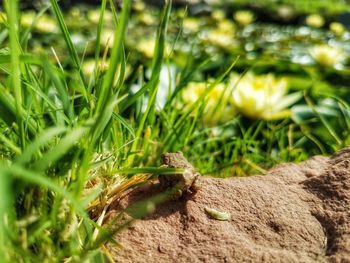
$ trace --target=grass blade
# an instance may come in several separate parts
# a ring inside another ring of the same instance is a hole
[[[138,127],[136,134],[136,139],[133,143],[131,147],[130,152],[134,152],[137,150],[139,142],[138,139],[140,138],[146,124],[147,119],[150,118],[150,114],[155,107],[155,101],[158,89],[158,83],[162,64],[164,55],[166,35],[168,23],[170,18],[171,6],[171,0],[166,2],[164,9],[164,13],[162,17],[161,23],[159,27],[157,35],[157,39],[154,51],[155,55],[152,62],[153,66],[152,69],[152,73],[150,81],[151,85],[148,87],[150,88],[149,92],[150,96],[146,111],[142,116],[140,121]],[[128,163],[131,164],[134,162],[135,155],[129,155]]]
[[[105,77],[104,77],[97,104],[95,112],[97,114],[101,113],[108,103],[109,100],[112,95],[112,89],[115,75],[119,64],[122,58],[123,50],[123,43],[126,31],[130,9],[131,0],[124,0],[122,9],[120,21],[114,37],[114,41],[111,53],[110,63]]]
[[[0,196],[1,200],[0,205],[0,255],[1,259],[6,261],[9,260],[6,256],[8,248],[8,236],[7,229],[13,227],[8,225],[15,221],[11,216],[11,209],[12,209],[11,205],[13,201],[13,195],[11,191],[11,178],[9,174],[5,168],[4,170],[1,163],[0,165]]]
[[[10,1],[6,1],[5,4],[8,19],[9,23],[9,31],[11,64],[11,83],[15,98],[17,124],[19,128],[19,134],[21,142],[21,147],[24,148],[26,140],[25,141],[24,119],[22,115],[22,99],[21,74],[20,59],[21,49],[19,44],[18,33],[18,0],[12,0]]]
[[[42,147],[49,142],[56,136],[66,131],[66,127],[56,127],[47,130],[43,133],[37,136],[37,139],[26,148],[23,152],[15,161],[17,164],[24,165],[31,161],[32,158],[35,153],[40,152],[40,148]]]
[[[87,85],[85,79],[85,78],[81,69],[81,63],[76,49],[73,43],[68,29],[63,17],[63,15],[58,5],[57,0],[50,0],[53,10],[54,13],[57,19],[58,24],[60,28],[65,41],[68,49],[68,51],[73,62],[75,68],[79,73],[80,78],[82,83],[85,88],[86,89],[87,89]]]
[[[40,171],[44,171],[46,169],[53,163],[59,159],[61,157],[79,141],[84,134],[88,131],[88,127],[78,127],[80,128],[76,128],[69,132],[66,136],[62,138],[58,144],[48,153],[44,155],[42,159],[38,160],[34,165],[35,169]]]

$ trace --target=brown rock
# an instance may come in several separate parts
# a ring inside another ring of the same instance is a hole
[[[206,177],[200,177],[202,188],[194,195],[187,195],[180,199],[158,205],[154,213],[137,222],[116,237],[123,244],[123,250],[109,245],[110,250],[116,262],[350,262],[350,147],[330,158],[316,157],[300,164],[283,164],[271,169],[267,175],[242,178],[221,179]],[[124,207],[136,200],[149,197],[159,191],[159,185],[150,182],[150,185],[136,190],[123,201]],[[232,221],[218,221],[208,216],[203,208],[208,207],[222,211],[231,212]]]

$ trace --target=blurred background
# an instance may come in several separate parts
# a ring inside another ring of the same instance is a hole
[[[179,109],[178,114],[195,103],[203,94],[210,83],[217,83],[201,109],[201,115],[188,120],[197,122],[191,140],[174,136],[172,144],[162,144],[162,139],[153,145],[158,152],[182,149],[189,152],[193,162],[206,172],[219,171],[241,156],[249,155],[249,159],[266,167],[282,161],[300,161],[316,154],[328,154],[350,143],[350,112],[348,106],[350,102],[350,31],[349,1],[339,0],[228,0],[184,1],[174,0],[165,43],[165,60],[162,65],[156,105],[159,112],[159,121],[174,108]],[[110,50],[112,45],[116,26],[110,7],[105,13],[103,29],[100,40],[95,37],[100,14],[100,1],[60,1],[71,38],[82,61],[82,70],[92,83],[99,82],[93,77],[96,68],[95,49],[98,40],[101,47],[99,68],[102,74],[108,67]],[[125,73],[125,97],[140,91],[140,79],[149,81],[156,44],[156,35],[163,7],[162,1],[132,1],[130,21],[125,45],[127,57]],[[43,53],[48,55],[54,64],[58,60],[67,71],[72,66],[66,46],[54,17],[49,8],[49,1],[19,1],[23,10],[20,20],[26,37],[26,48],[38,54]],[[127,119],[137,118],[143,113],[149,100],[147,94],[121,114]],[[221,80],[220,75],[228,69],[233,61],[237,61],[231,71]],[[242,170],[255,169],[259,167],[248,164]],[[72,85],[76,85],[76,77],[70,75]],[[246,140],[246,134],[253,137],[252,141]],[[159,124],[159,133],[165,127]],[[156,160],[145,160],[146,164]],[[120,1],[115,8],[120,8]]]

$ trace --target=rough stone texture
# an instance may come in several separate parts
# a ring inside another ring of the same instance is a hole
[[[123,246],[121,250],[110,245],[109,248],[116,262],[322,262],[350,262],[350,147],[330,158],[322,157],[315,157],[298,165],[294,164],[283,164],[271,169],[267,175],[242,178],[219,179],[207,177],[200,177],[202,188],[194,195],[187,195],[180,199],[158,205],[154,213],[142,220],[138,220],[130,227],[116,236]],[[150,196],[160,191],[158,183],[151,183],[147,186],[142,187],[131,193],[121,204],[125,206],[136,201]],[[232,221],[219,221],[211,218],[204,211],[205,206],[231,213]]]

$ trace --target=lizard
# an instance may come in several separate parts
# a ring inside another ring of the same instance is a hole
[[[198,191],[200,187],[197,179],[200,175],[188,160],[186,159],[181,151],[173,153],[162,153],[161,158],[162,167],[171,168],[183,168],[185,172],[176,174],[169,174],[159,175],[158,178],[160,184],[162,188],[171,188],[171,192],[173,199],[180,198],[183,194],[188,193],[194,193]]]

